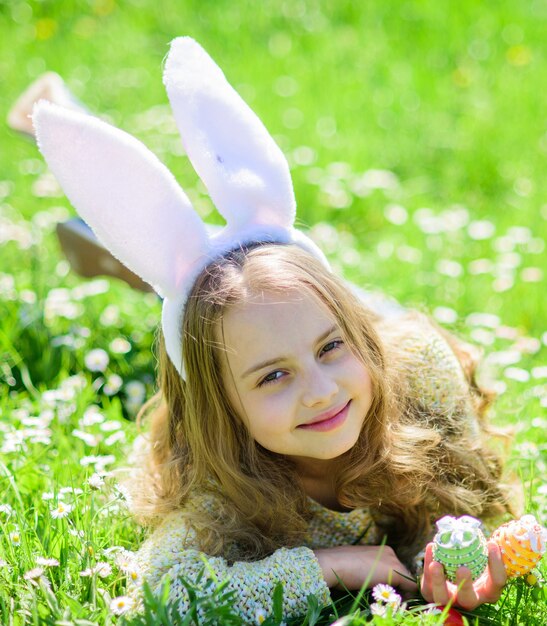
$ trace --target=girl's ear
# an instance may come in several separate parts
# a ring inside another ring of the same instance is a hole
[[[33,119],[39,147],[51,169],[71,202],[103,243],[117,258],[154,287],[162,295],[174,295],[196,262],[209,249],[209,241],[203,223],[193,209],[189,200],[167,168],[139,141],[130,135],[91,116],[71,111],[41,100],[34,108]]]
[[[253,226],[279,226],[287,229],[293,225],[296,205],[287,160],[259,119],[231,86],[220,69],[198,43],[186,36],[173,40],[165,65],[164,81],[185,149],[195,169],[205,184],[216,207],[226,220],[228,229],[242,231]]]

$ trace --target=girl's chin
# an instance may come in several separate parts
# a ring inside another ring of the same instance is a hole
[[[320,436],[327,436],[324,447],[319,445],[311,446],[306,451],[302,450],[298,452],[289,452],[285,449],[273,449],[267,445],[257,442],[263,447],[271,452],[293,460],[297,465],[299,460],[305,459],[309,461],[332,461],[341,457],[350,451],[358,441],[359,433],[349,439],[341,439],[338,441],[334,434],[325,433],[321,433]]]
[[[332,446],[322,451],[317,451],[314,455],[310,457],[319,460],[323,460],[325,461],[338,459],[347,453],[353,448],[357,441],[357,437],[348,442],[340,442],[340,444],[333,447]]]

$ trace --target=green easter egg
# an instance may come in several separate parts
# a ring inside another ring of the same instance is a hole
[[[433,559],[443,565],[446,578],[453,583],[456,578],[456,573],[459,567],[464,566],[470,570],[474,581],[483,573],[488,561],[488,551],[485,538],[479,527],[463,529],[457,525],[459,521],[454,519],[455,526],[452,531],[444,528],[435,535],[433,542]]]

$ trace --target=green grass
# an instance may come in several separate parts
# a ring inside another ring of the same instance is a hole
[[[116,2],[110,0],[21,2],[4,0],[0,5],[0,118],[27,84],[46,69],[58,71],[81,100],[145,142],[169,166],[207,220],[218,221],[173,132],[160,74],[169,41],[182,33],[194,36],[222,66],[227,76],[257,112],[290,158],[301,224],[310,228],[337,268],[352,281],[387,292],[404,303],[433,313],[449,328],[484,347],[487,354],[485,373],[502,393],[491,418],[516,429],[510,465],[523,479],[526,509],[547,522],[545,383],[545,225],[547,218],[545,100],[541,93],[547,74],[542,45],[546,6],[537,1],[443,3],[425,0],[403,2],[187,0]],[[149,354],[160,304],[113,281],[85,282],[69,272],[54,237],[54,224],[73,212],[65,197],[46,192],[45,166],[33,143],[0,127],[0,489],[0,559],[0,623],[5,624],[109,624],[121,621],[109,611],[110,598],[124,594],[125,576],[114,561],[116,549],[136,549],[144,535],[132,522],[116,485],[136,433],[129,400],[129,381],[138,380],[153,390],[154,361]],[[542,626],[547,622],[547,599],[541,582],[534,588],[519,580],[511,584],[499,604],[478,610],[485,623]],[[112,474],[96,492],[86,482],[95,466],[80,464],[85,457],[113,454]],[[83,358],[94,348],[105,349],[111,358],[105,373],[89,373]],[[79,423],[91,405],[97,405],[112,431]],[[73,508],[68,518],[51,518],[62,488],[83,489],[63,496]],[[23,576],[37,566],[36,557],[56,558],[58,566],[43,566],[45,581]],[[417,624],[421,618],[408,611],[391,619],[375,618],[377,624]],[[79,575],[104,560],[113,566],[107,577]],[[121,377],[121,388],[111,391],[103,385],[114,374]],[[74,434],[75,429],[103,437],[84,441]],[[351,602],[340,601],[340,616],[351,610]],[[125,441],[108,440],[114,432],[125,433]],[[327,611],[319,623],[332,623]],[[363,624],[363,615],[346,623]]]

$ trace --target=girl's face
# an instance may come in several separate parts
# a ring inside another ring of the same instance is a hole
[[[312,296],[289,292],[284,294],[264,294],[238,306],[228,309],[223,321],[223,337],[218,338],[226,347],[223,376],[230,400],[249,430],[254,440],[268,450],[293,457],[297,467],[318,460],[330,460],[342,455],[356,443],[364,420],[372,403],[371,379],[366,368],[345,343],[340,329],[333,315]]]

